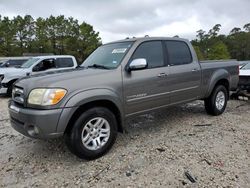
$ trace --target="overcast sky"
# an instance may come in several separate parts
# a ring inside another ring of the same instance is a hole
[[[144,1],[136,0],[0,0],[0,15],[12,17],[18,15],[22,15],[29,14],[35,18],[40,17],[47,17],[51,15],[59,15],[72,16],[80,21],[85,21],[94,26],[95,31],[99,31],[103,42],[108,42],[113,40],[122,39],[126,37],[150,35],[148,36],[171,36],[178,35],[184,38],[193,39],[198,29],[208,30],[213,26],[219,22],[222,26],[221,33],[228,33],[234,26],[243,28],[243,24],[250,23],[250,0],[142,0]]]

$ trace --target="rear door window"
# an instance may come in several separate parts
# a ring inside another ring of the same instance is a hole
[[[192,56],[190,50],[188,46],[185,42],[179,41],[165,41],[166,47],[167,47],[167,51],[169,63],[171,66],[180,65],[188,64],[192,62]]]
[[[58,68],[62,68],[73,67],[74,65],[72,58],[57,58],[56,61],[56,67]]]

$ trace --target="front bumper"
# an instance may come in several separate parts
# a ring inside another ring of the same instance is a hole
[[[8,88],[6,86],[5,88],[5,84],[1,83],[1,79],[0,81],[0,94],[7,94],[7,92]]]
[[[8,88],[1,87],[0,90],[0,94],[7,94],[7,92]]]
[[[249,92],[250,88],[250,76],[241,76],[240,75],[239,80],[238,86],[240,90],[248,90]]]
[[[242,84],[240,85],[239,83],[239,89],[241,90],[245,90],[250,91],[250,84],[244,84],[246,85]]]
[[[18,106],[12,101],[10,101],[8,106],[9,110],[11,125],[15,130],[26,136],[34,138],[46,139],[59,137],[63,135],[63,132],[57,132],[57,125],[61,114],[63,110],[63,109],[40,110],[24,108]]]

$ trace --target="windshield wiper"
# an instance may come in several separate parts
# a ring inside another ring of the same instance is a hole
[[[103,65],[98,64],[94,64],[87,67],[88,68],[97,68],[106,69],[110,69],[110,68]]]

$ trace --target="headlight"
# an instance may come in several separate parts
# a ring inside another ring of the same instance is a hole
[[[60,102],[66,94],[68,92],[64,89],[33,89],[30,93],[28,99],[28,103],[30,104],[39,105],[43,106],[54,105]]]

